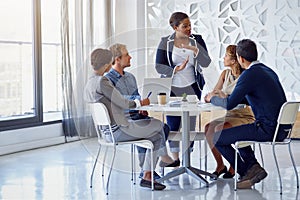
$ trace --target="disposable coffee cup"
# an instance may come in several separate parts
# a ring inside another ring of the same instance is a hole
[[[166,103],[166,93],[158,93],[157,96],[158,100],[158,104],[161,105],[165,105]]]

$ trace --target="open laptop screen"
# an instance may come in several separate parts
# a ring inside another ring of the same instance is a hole
[[[158,103],[157,94],[160,93],[166,93],[166,100],[168,103],[169,99],[171,90],[172,78],[144,78],[144,80],[142,90],[142,98],[146,98],[150,91],[151,92],[152,92],[151,96],[149,97],[151,105],[152,104],[156,104]]]

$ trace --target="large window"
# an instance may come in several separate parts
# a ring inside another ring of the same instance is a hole
[[[60,29],[60,10],[61,0],[11,0],[7,1],[0,1],[0,66],[0,130],[5,130],[14,127],[21,127],[41,124],[45,121],[61,119],[60,115],[61,107],[61,60]]]
[[[42,52],[42,64],[43,96],[43,121],[50,121],[56,119],[61,119],[62,97],[62,88],[61,83],[62,73],[61,58],[62,60],[61,51],[61,34],[60,30],[61,14],[61,0],[43,0],[41,3],[41,14]]]

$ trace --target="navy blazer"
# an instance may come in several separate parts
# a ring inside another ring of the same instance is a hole
[[[270,127],[273,127],[277,125],[277,120],[281,106],[287,101],[286,98],[285,93],[277,75],[273,70],[261,63],[258,63],[253,65],[248,69],[244,71],[240,76],[236,85],[232,93],[229,97],[223,99],[218,97],[211,97],[211,104],[218,105],[224,107],[228,110],[232,109],[238,105],[245,96],[252,109],[255,116],[256,120]]]
[[[172,54],[173,50],[175,33],[171,35],[166,37],[162,37],[156,53],[156,62],[155,66],[156,70],[160,75],[161,73],[161,77],[172,77],[174,68],[175,66],[173,63],[172,58]],[[199,50],[198,54],[194,58],[195,75],[197,78],[197,73],[202,74],[202,70],[201,67],[205,67],[204,68],[208,67],[211,62],[211,60],[208,54],[207,50],[206,45],[201,35],[192,34],[189,39],[190,39],[190,44],[195,47],[196,45]]]

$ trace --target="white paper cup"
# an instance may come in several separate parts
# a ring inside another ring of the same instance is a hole
[[[158,99],[158,104],[161,105],[165,105],[166,103],[166,93],[158,93],[157,97]]]

